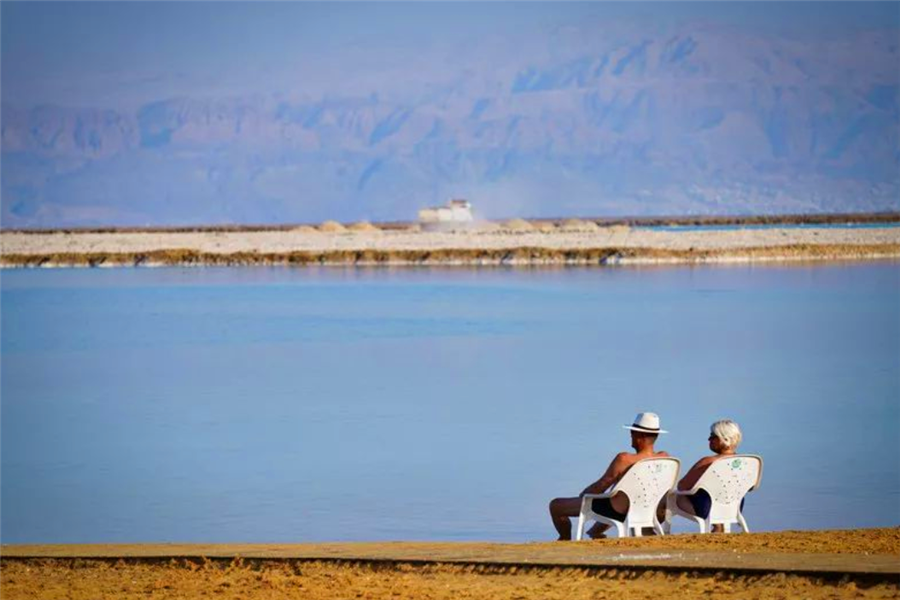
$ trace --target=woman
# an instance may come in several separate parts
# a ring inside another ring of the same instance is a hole
[[[719,420],[710,426],[709,447],[715,454],[700,459],[678,483],[678,490],[685,491],[692,489],[703,474],[715,461],[735,454],[742,439],[742,434],[740,428],[733,420]],[[677,501],[678,507],[684,511],[704,519],[708,517],[712,503],[711,497],[705,490],[701,489],[695,494],[688,496],[678,496]],[[714,524],[712,531],[717,532],[723,531],[723,526]],[[743,501],[740,508],[743,509]]]

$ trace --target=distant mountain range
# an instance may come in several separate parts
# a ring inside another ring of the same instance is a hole
[[[309,222],[324,220],[412,220],[417,209],[452,197],[466,197],[487,217],[526,216],[689,214],[745,214],[900,210],[900,65],[897,30],[878,30],[817,40],[787,39],[695,27],[665,34],[619,36],[591,44],[588,50],[493,58],[483,70],[443,68],[441,77],[396,85],[398,64],[383,84],[341,94],[265,93],[241,97],[173,97],[146,102],[136,110],[2,105],[2,223],[4,227]]]

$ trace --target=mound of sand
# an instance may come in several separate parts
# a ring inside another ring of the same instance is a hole
[[[562,223],[560,229],[565,232],[593,232],[598,230],[599,226],[595,223],[591,221],[586,221],[578,219],[568,219]]]
[[[308,225],[301,225],[291,229],[291,232],[296,233],[317,233],[318,231],[316,228]]]
[[[546,233],[550,233],[556,231],[557,227],[553,222],[547,221],[543,221],[539,222],[535,222],[531,224],[534,230]]]
[[[474,231],[482,233],[487,233],[498,232],[503,228],[499,224],[492,222],[486,221],[475,223],[475,225],[472,228]]]
[[[511,231],[531,231],[535,228],[529,222],[519,218],[515,218],[505,222],[503,225],[503,229]]]
[[[318,230],[322,232],[336,233],[337,232],[345,232],[346,228],[341,224],[332,220],[330,220],[323,223],[318,226]]]
[[[367,221],[360,222],[354,223],[347,227],[348,230],[355,232],[381,232],[381,229]]]
[[[630,226],[621,224],[618,224],[605,227],[604,230],[611,235],[627,235],[632,231]]]

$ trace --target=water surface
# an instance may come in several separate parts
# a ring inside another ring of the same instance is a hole
[[[900,228],[900,222],[869,222],[857,223],[850,222],[846,223],[789,223],[733,224],[670,225],[642,226],[634,227],[640,229],[656,231],[682,232],[703,231],[726,231],[749,230],[794,229],[893,229]]]
[[[2,370],[2,508],[0,534],[4,543],[183,541],[202,542],[353,540],[539,540],[553,537],[545,505],[554,495],[574,495],[599,476],[615,453],[628,448],[628,434],[620,427],[642,409],[659,412],[669,433],[659,445],[689,464],[705,454],[709,422],[726,417],[736,419],[746,432],[742,449],[765,457],[763,486],[749,497],[745,514],[754,530],[900,525],[900,264],[874,263],[829,266],[575,269],[385,269],[195,268],[2,271]]]

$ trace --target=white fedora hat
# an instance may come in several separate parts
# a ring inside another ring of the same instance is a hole
[[[656,434],[667,433],[667,431],[660,429],[660,422],[659,417],[656,413],[648,412],[637,413],[633,425],[623,425],[623,428],[639,432]]]

